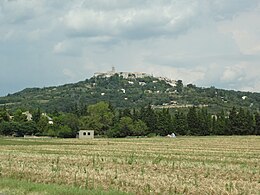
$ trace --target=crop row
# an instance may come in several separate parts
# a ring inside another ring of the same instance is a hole
[[[14,145],[0,145],[0,174],[4,177],[8,177],[27,180],[40,183],[53,183],[73,185],[90,189],[94,188],[115,189],[136,194],[258,194],[260,191],[260,141],[259,137],[218,137],[201,139],[196,137],[169,139],[165,138],[121,139],[97,139],[88,141],[74,140],[64,140],[58,139],[53,141],[60,144],[52,144],[48,140],[40,142],[47,142],[43,145],[39,144],[29,145],[36,140],[16,140],[26,144]]]

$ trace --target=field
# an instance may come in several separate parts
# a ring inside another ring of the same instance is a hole
[[[98,194],[105,192],[109,194],[122,194],[126,193],[135,194],[254,194],[260,194],[260,136],[243,136],[226,137],[179,137],[175,139],[169,138],[143,138],[109,139],[80,140],[76,139],[32,139],[0,138],[0,193],[23,194],[32,194],[37,185],[61,185],[63,189],[77,189],[72,194],[84,194],[84,190]],[[46,187],[38,186],[37,194],[51,194]],[[26,191],[24,184],[12,186],[12,183],[17,183],[25,182],[35,186]]]

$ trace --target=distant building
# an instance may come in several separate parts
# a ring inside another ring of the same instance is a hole
[[[80,130],[77,134],[77,138],[82,139],[93,139],[94,137],[94,130]]]
[[[152,75],[141,72],[116,72],[115,67],[114,68],[113,66],[111,71],[103,72],[98,72],[94,73],[94,77],[108,78],[114,76],[116,74],[124,78],[125,79],[134,79],[138,78],[153,77]],[[164,81],[168,84],[173,87],[176,87],[176,82],[178,81],[170,79],[166,77],[154,77],[161,81]],[[139,82],[139,86],[140,85],[142,86],[146,84],[145,82]],[[133,82],[129,81],[129,84],[134,84]],[[153,81],[153,83],[157,83],[159,81]]]
[[[95,77],[99,77],[108,78],[115,75],[115,74],[119,74],[117,75],[121,76],[126,79],[142,78],[152,76],[150,75],[145,73],[139,72],[116,72],[115,67],[112,67],[112,71],[104,72],[98,72],[94,73],[94,74]]]
[[[32,114],[28,111],[21,113],[26,116],[27,121],[32,121]]]
[[[42,113],[42,116],[46,117],[48,120],[48,124],[53,125],[54,124],[53,119],[46,114],[47,113]]]

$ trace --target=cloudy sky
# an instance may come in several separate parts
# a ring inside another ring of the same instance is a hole
[[[220,88],[260,92],[260,0],[0,0],[0,96],[29,87],[40,87],[58,85],[83,80],[92,76],[94,72],[107,71],[114,65],[118,71],[140,71],[159,76],[164,76],[174,79],[180,79],[186,83],[193,83],[199,86],[215,86]]]

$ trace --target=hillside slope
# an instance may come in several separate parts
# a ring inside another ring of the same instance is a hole
[[[59,111],[69,112],[76,107],[81,107],[87,105],[93,104],[100,101],[105,101],[110,102],[115,108],[138,108],[147,104],[151,104],[158,108],[168,107],[173,108],[186,108],[190,106],[195,106],[208,107],[209,111],[214,112],[219,111],[222,109],[229,109],[234,106],[246,108],[256,112],[260,107],[260,93],[242,92],[229,90],[217,89],[213,87],[209,88],[201,88],[194,85],[183,86],[181,81],[176,82],[176,84],[170,82],[166,80],[153,77],[152,76],[143,78],[131,78],[125,79],[117,75],[115,75],[108,78],[95,77],[73,84],[67,84],[59,86],[40,88],[28,88],[16,93],[4,97],[0,97],[0,105],[5,106],[10,109],[22,108],[27,109],[36,108],[40,108],[48,112]]]

